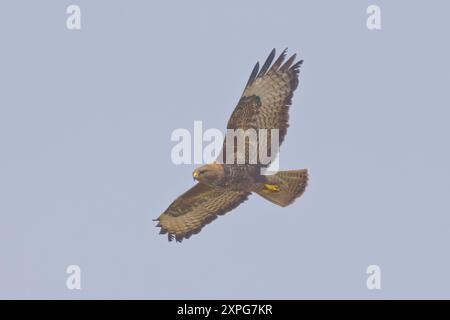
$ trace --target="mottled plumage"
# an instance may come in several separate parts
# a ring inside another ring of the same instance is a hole
[[[281,206],[285,206],[291,203],[304,192],[307,184],[308,175],[306,170],[281,171],[274,175],[269,176],[261,175],[261,168],[268,165],[260,162],[258,158],[256,163],[249,163],[249,143],[246,139],[246,146],[242,151],[235,145],[231,158],[235,160],[233,164],[225,164],[227,137],[217,163],[203,166],[194,171],[194,177],[198,183],[174,201],[169,207],[157,220],[162,234],[167,233],[169,240],[175,239],[179,241],[199,232],[203,226],[214,220],[217,216],[227,213],[246,200],[251,193],[255,192],[268,200]],[[279,150],[270,150],[271,142],[270,129],[279,129],[279,146],[283,142],[288,128],[289,112],[294,90],[298,87],[298,79],[299,69],[303,61],[295,62],[295,54],[285,61],[286,51],[285,49],[272,65],[275,56],[274,48],[260,70],[258,62],[254,67],[243,93],[227,124],[227,129],[268,129],[267,152],[276,154]],[[239,156],[246,160],[243,164],[235,164]]]

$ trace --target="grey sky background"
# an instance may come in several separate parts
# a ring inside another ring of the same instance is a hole
[[[0,298],[365,298],[450,298],[450,205],[449,98],[449,1],[45,1],[14,1],[1,1],[0,10]],[[256,60],[264,60],[274,46],[279,52],[286,47],[305,60],[291,111],[291,126],[281,150],[280,169],[309,168],[310,184],[304,196],[290,207],[280,208],[254,195],[243,205],[204,228],[202,232],[181,244],[167,242],[151,222],[179,195],[192,186],[193,165],[175,166],[170,160],[170,133],[177,128],[193,129],[193,120],[202,120],[205,128],[224,128]],[[382,7],[382,31],[369,31],[366,27],[366,7],[372,3]],[[372,292],[366,288],[366,267],[374,263],[382,267],[382,290]],[[82,11],[82,31],[69,31],[65,25],[67,5],[78,4]],[[70,292],[66,287],[66,266],[78,264],[82,271],[82,290]]]

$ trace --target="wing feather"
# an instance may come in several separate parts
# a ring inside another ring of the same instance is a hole
[[[303,59],[295,63],[296,54],[293,54],[285,63],[287,48],[283,51],[273,64],[272,63],[275,56],[275,49],[273,49],[269,55],[266,61],[258,73],[259,62],[255,67],[240,99],[228,122],[227,129],[241,129],[246,130],[250,128],[257,129],[267,129],[268,133],[267,142],[268,154],[272,154],[270,129],[279,129],[279,146],[283,142],[289,126],[289,108],[292,102],[293,93],[298,85],[298,79],[299,69],[303,62]],[[218,161],[224,161],[226,158],[226,137],[225,139],[222,152],[219,156]],[[246,141],[245,160],[248,156],[249,145]],[[234,159],[238,158],[237,153],[242,151],[234,148]]]
[[[189,238],[190,236],[199,232],[207,224],[216,219],[218,215],[222,215],[230,211],[246,200],[250,193],[237,191],[231,191],[209,186],[198,182],[196,185],[176,199],[158,219],[157,227],[161,227],[160,234],[168,234],[169,241],[176,239],[179,243],[185,238]]]
[[[258,75],[258,78],[263,77],[269,68],[272,63],[276,53],[276,51],[277,50],[273,49],[272,50],[265,62]]]
[[[259,67],[259,62],[257,62],[254,67],[250,76],[246,85],[246,87],[249,87],[253,82],[257,76],[258,75]]]

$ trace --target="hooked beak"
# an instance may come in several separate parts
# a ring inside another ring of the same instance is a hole
[[[193,174],[193,178],[196,179],[199,175],[198,171],[194,171]]]

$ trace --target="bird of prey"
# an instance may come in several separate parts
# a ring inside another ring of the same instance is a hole
[[[250,193],[256,193],[268,200],[282,207],[289,205],[297,198],[303,194],[308,182],[308,173],[306,169],[298,170],[281,171],[272,175],[265,175],[261,173],[261,168],[268,165],[260,162],[252,163],[245,162],[228,164],[222,160],[226,152],[226,136],[219,161],[199,167],[193,173],[193,177],[197,182],[193,187],[179,197],[156,219],[161,234],[168,234],[168,241],[175,240],[179,242],[199,232],[206,225],[218,217],[232,210],[248,199]],[[274,48],[261,68],[256,64],[251,74],[241,97],[227,124],[227,129],[268,129],[278,129],[279,146],[283,142],[288,126],[289,110],[294,92],[298,85],[298,76],[303,60],[297,61],[295,54],[285,61],[286,55],[286,48],[272,65],[276,53]],[[248,143],[246,140],[246,149],[242,151],[236,148],[232,149],[234,159],[238,157],[240,152],[245,152],[248,157]],[[271,143],[267,141],[268,149],[270,149]],[[279,150],[268,150],[275,153]]]

